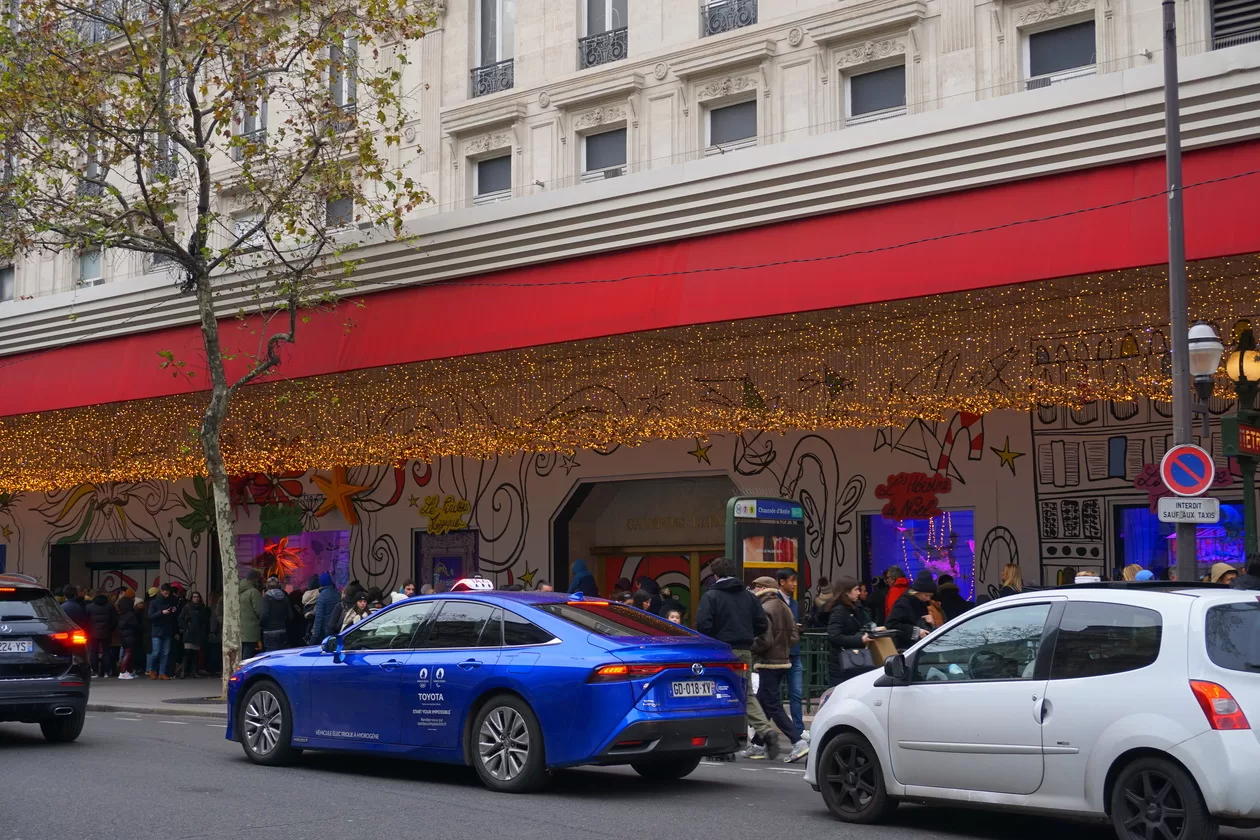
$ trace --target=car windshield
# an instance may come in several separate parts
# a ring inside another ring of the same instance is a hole
[[[1247,601],[1214,606],[1207,611],[1205,638],[1209,657],[1214,664],[1230,670],[1252,672],[1260,671],[1260,601]]]
[[[0,620],[7,621],[36,620],[46,622],[57,621],[62,615],[59,606],[51,595],[40,590],[17,588],[13,591],[0,591]]]
[[[591,632],[607,637],[646,636],[689,637],[693,634],[681,626],[641,611],[618,604],[594,602],[571,602],[567,603],[539,604],[538,608]]]

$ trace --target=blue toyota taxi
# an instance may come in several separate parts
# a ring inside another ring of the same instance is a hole
[[[227,739],[239,741],[250,761],[273,766],[290,761],[304,749],[383,753],[429,761],[472,765],[485,785],[499,792],[527,792],[542,787],[552,769],[582,765],[629,765],[646,778],[679,779],[694,771],[703,756],[735,752],[745,742],[744,694],[745,664],[724,644],[634,608],[576,595],[477,591],[489,583],[475,579],[444,594],[411,598],[383,609],[317,647],[280,651],[249,659],[229,678]]]

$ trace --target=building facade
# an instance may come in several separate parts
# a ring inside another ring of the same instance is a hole
[[[409,223],[420,247],[369,243],[357,273],[358,327],[344,335],[336,315],[310,325],[273,380],[251,389],[241,416],[234,496],[241,560],[252,563],[284,537],[311,570],[382,585],[474,568],[501,581],[566,580],[572,559],[591,559],[602,582],[644,571],[694,593],[722,543],[726,498],[740,493],[797,498],[807,515],[807,578],[875,575],[891,564],[957,574],[968,592],[983,591],[1009,562],[1047,583],[1064,567],[1167,566],[1168,545],[1149,511],[1159,493],[1149,474],[1167,445],[1163,200],[1160,5],[1152,0],[885,0],[825,5],[809,0],[721,0],[708,4],[639,0],[447,0],[427,37],[402,46],[415,115],[396,154],[435,199]],[[0,544],[7,568],[84,586],[161,577],[217,588],[205,487],[193,478],[197,454],[177,451],[198,390],[153,363],[159,350],[197,359],[193,308],[162,270],[121,254],[59,255],[0,273],[0,412],[9,447],[0,455]],[[1260,159],[1260,11],[1233,16],[1213,0],[1178,5],[1193,315],[1229,326],[1253,312]],[[320,409],[276,409],[275,393],[297,378],[328,399]],[[1234,557],[1233,520],[1201,540],[1204,556]],[[1225,459],[1218,464],[1222,499],[1240,498]]]

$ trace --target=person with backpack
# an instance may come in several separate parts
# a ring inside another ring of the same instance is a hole
[[[267,588],[263,596],[263,609],[260,618],[261,639],[264,651],[272,651],[287,648],[289,623],[294,616],[292,607],[277,577],[272,576],[267,579]]]

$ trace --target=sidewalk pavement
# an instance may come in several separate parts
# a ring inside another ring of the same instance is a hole
[[[120,680],[116,678],[94,678],[90,685],[88,711],[105,712],[125,712],[215,718],[226,719],[226,702],[210,699],[221,695],[221,683],[218,677],[181,680],[155,681],[145,677],[133,680]]]

